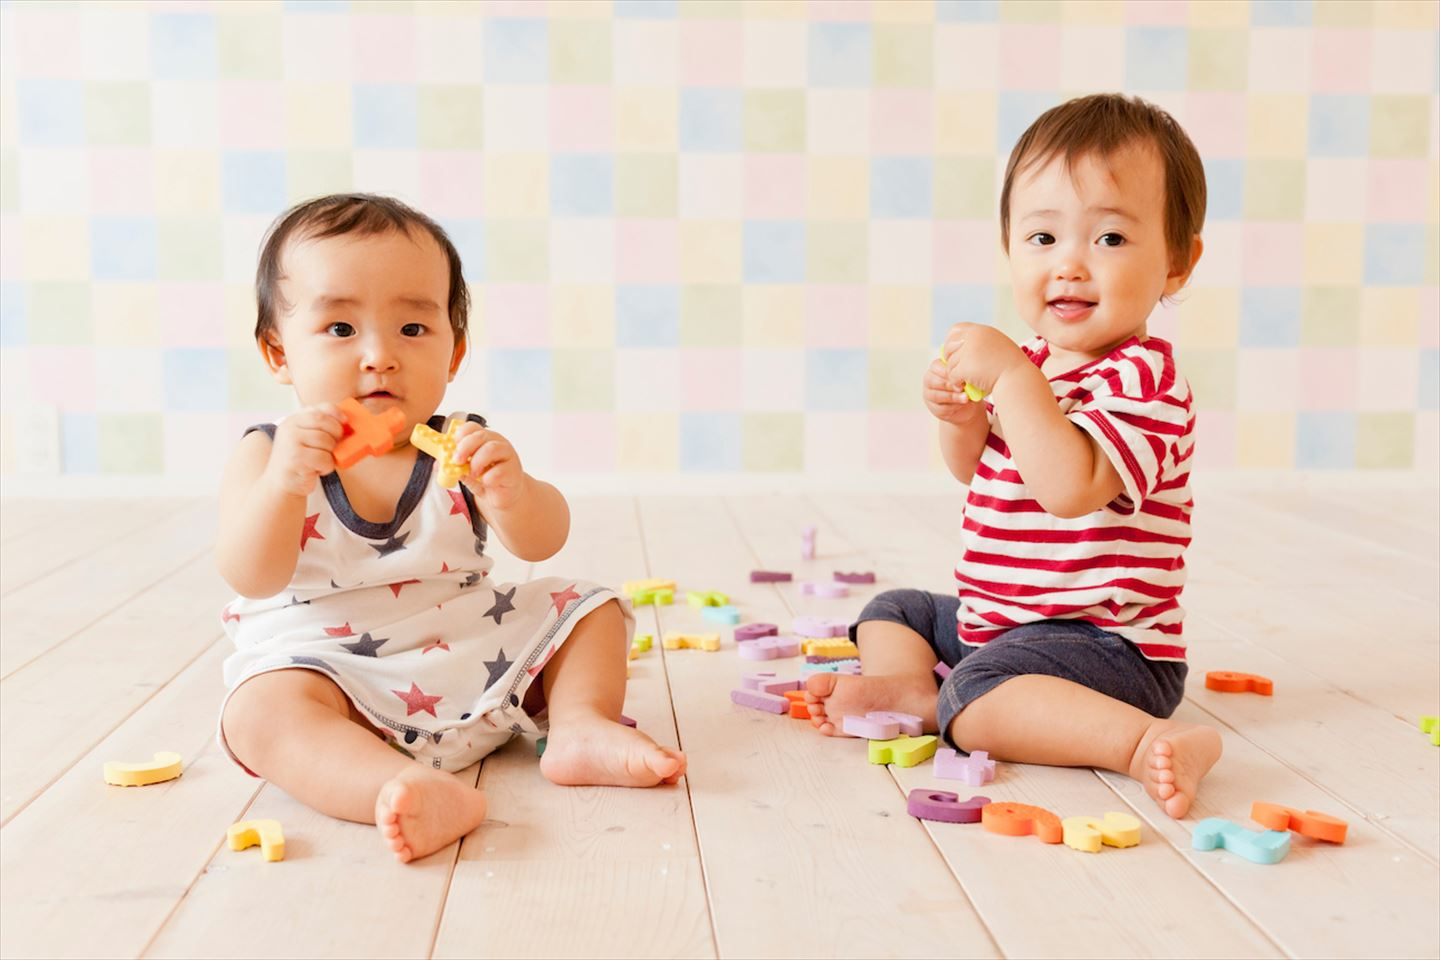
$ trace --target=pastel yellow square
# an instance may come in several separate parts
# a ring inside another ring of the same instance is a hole
[[[806,307],[803,289],[795,286],[765,286],[749,285],[743,291],[742,330],[742,342],[745,347],[804,347],[806,336]]]
[[[1316,284],[1359,284],[1362,280],[1364,257],[1364,234],[1362,225],[1342,223],[1309,223],[1304,226],[1304,282]]]
[[[1302,296],[1300,342],[1303,347],[1355,347],[1359,341],[1360,309],[1360,286],[1327,286],[1305,286]]]
[[[607,19],[612,15],[609,5],[599,3],[575,2],[547,4],[540,16],[553,21],[577,21]],[[457,6],[453,0],[443,0],[442,12],[455,13]]]
[[[1371,101],[1370,136],[1370,151],[1372,156],[1387,158],[1425,156],[1429,143],[1432,106],[1432,98],[1427,95],[1374,95]]]
[[[1192,28],[1189,32],[1188,79],[1190,90],[1212,90],[1243,91],[1246,86],[1249,62],[1248,55],[1249,33],[1241,28]]]
[[[1071,0],[1061,9],[1062,21],[1067,24],[1080,25],[1105,25],[1116,26],[1126,23],[1125,5],[1123,0]]]
[[[549,213],[548,178],[548,161],[542,156],[487,154],[482,161],[482,181],[486,217],[547,217]]]
[[[744,0],[741,14],[744,20],[804,20],[807,16],[806,5],[789,0]]]
[[[740,0],[678,0],[678,15],[680,19],[704,20],[708,19],[727,20],[735,20],[741,16],[742,8]],[[604,7],[603,3],[594,5]]]
[[[86,280],[89,276],[90,233],[88,220],[82,217],[58,215],[36,216],[22,216],[23,244],[21,258],[25,279],[29,281],[64,280]]]
[[[1237,373],[1236,366],[1236,351],[1232,348],[1201,348],[1185,347],[1178,361],[1180,369],[1191,386],[1196,406],[1202,410],[1232,410],[1235,406]]]
[[[1375,5],[1374,0],[1325,0],[1325,2],[1314,5],[1312,15],[1315,27],[1359,27],[1368,26],[1372,23]]]
[[[869,250],[868,245],[869,232],[867,222],[860,220],[832,222],[811,220],[808,225],[808,233],[805,253],[807,282],[823,284],[864,284],[868,277]]]
[[[1233,286],[1217,287],[1196,287],[1185,291],[1179,314],[1177,344],[1183,347],[1234,348],[1237,342],[1240,310],[1240,290]]]
[[[1303,218],[1304,204],[1305,162],[1303,158],[1254,157],[1247,162],[1244,177],[1244,212],[1247,219],[1297,221]]]
[[[287,195],[291,202],[327,194],[352,191],[354,182],[354,153],[348,150],[315,150],[311,151],[290,151],[286,158],[285,170]]]
[[[1248,98],[1248,142],[1247,151],[1250,156],[1288,157],[1292,158],[1303,157],[1307,155],[1308,118],[1309,106],[1307,97],[1302,94],[1271,94],[1251,93]]]
[[[1375,0],[1373,7],[1374,25],[1379,28],[1434,29],[1437,25],[1437,15],[1440,15],[1440,7],[1433,3],[1414,0]]]
[[[873,347],[912,347],[929,344],[932,305],[929,287],[873,285],[867,291],[867,343]]]
[[[1420,289],[1413,287],[1368,286],[1362,289],[1360,300],[1360,343],[1365,346],[1396,347],[1415,347],[1419,346],[1420,312]]]
[[[743,241],[741,224],[737,221],[700,220],[696,221],[681,221],[679,225],[680,245],[680,268],[682,281],[688,283],[739,283],[742,278]]]
[[[1239,411],[1236,417],[1236,466],[1245,469],[1289,469],[1295,465],[1295,413],[1287,411]]]
[[[1062,4],[1057,0],[1001,0],[999,11],[999,20],[1003,23],[1021,23],[1050,24],[1059,22],[1062,17]]]
[[[1189,22],[1192,27],[1250,27],[1250,5],[1248,0],[1206,0],[1206,2],[1189,4],[1188,8]]]
[[[613,348],[615,342],[614,289],[603,285],[586,285],[577,284],[551,286],[551,342],[557,345],[603,349]]]
[[[159,326],[158,289],[155,284],[96,282],[91,287],[91,313],[94,344],[98,346],[154,346],[160,343]],[[254,316],[252,311],[250,322],[253,329]]]
[[[257,305],[253,286],[246,284],[225,284],[222,295],[226,341],[227,346],[239,350],[249,347],[256,350],[255,363],[262,363],[254,334],[257,317]]]
[[[930,26],[911,23],[874,23],[872,27],[872,78],[877,87],[928,87],[932,84],[934,55],[933,30]]]
[[[352,145],[352,92],[349,84],[288,82],[284,89],[286,146],[291,149],[349,149]]]
[[[686,347],[734,347],[740,345],[741,331],[742,294],[739,284],[695,284],[685,286],[681,292],[680,343]]]
[[[935,16],[933,0],[884,0],[884,2],[873,4],[870,9],[870,14],[874,22],[928,23],[933,21]],[[790,0],[783,1],[796,7],[802,6]]]
[[[189,214],[219,213],[221,209],[219,173],[219,165],[214,163],[214,151],[158,149],[154,151],[155,174],[154,183],[156,213],[161,214]]]
[[[993,156],[942,156],[936,156],[933,170],[935,215],[940,218],[973,219],[990,219],[996,215],[999,189],[996,183],[997,172]]]
[[[864,157],[831,157],[811,157],[807,163],[807,215],[812,219],[866,218],[869,213],[868,163]]]
[[[992,155],[996,149],[997,123],[996,95],[992,92],[984,91],[938,91],[934,97],[936,152],[944,154]]]
[[[611,25],[608,21],[588,20],[552,20],[549,25],[550,80],[562,84],[603,84],[610,80],[612,69]],[[591,4],[564,4],[559,6],[591,6]]]
[[[675,150],[678,143],[678,91],[673,88],[619,88],[614,93],[616,152],[656,150]]]
[[[643,413],[620,412],[616,415],[617,425],[617,466],[622,472],[641,473],[656,472],[673,473],[678,467],[678,413],[658,411]]]
[[[742,414],[742,465],[747,472],[799,472],[804,466],[805,434],[803,414],[798,413],[776,412],[748,412]]]
[[[0,210],[10,214],[19,210],[19,168],[17,150],[3,147],[0,151]]]

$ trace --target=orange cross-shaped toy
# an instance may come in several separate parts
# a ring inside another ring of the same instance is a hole
[[[372,414],[356,399],[346,398],[337,405],[345,413],[347,421],[344,425],[345,436],[334,447],[333,455],[338,469],[347,469],[366,456],[383,454],[392,448],[396,437],[404,430],[406,417],[399,408],[391,408],[378,415]]]

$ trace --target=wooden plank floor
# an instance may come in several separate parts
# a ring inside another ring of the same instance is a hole
[[[665,633],[717,629],[684,605],[639,610],[639,631],[656,634],[656,649],[633,662],[626,712],[655,737],[689,752],[690,775],[678,785],[649,791],[554,787],[538,775],[533,742],[519,739],[461,775],[488,792],[490,817],[471,835],[415,865],[395,864],[371,827],[330,820],[232,767],[213,743],[226,642],[217,615],[230,593],[212,569],[213,503],[196,500],[0,502],[0,956],[296,956],[300,957],[711,956],[1440,956],[1440,753],[1414,728],[1417,713],[1440,713],[1440,490],[1423,480],[1370,492],[1353,476],[1292,483],[1201,488],[1187,600],[1193,673],[1178,717],[1219,727],[1227,749],[1187,821],[1169,821],[1128,778],[1091,771],[1002,764],[989,796],[1044,805],[1063,816],[1131,810],[1145,823],[1141,847],[1091,855],[906,816],[904,794],[916,786],[948,787],[923,766],[908,770],[866,764],[862,741],[819,738],[804,723],[734,708],[727,695],[745,669],[728,636],[720,654],[660,650]],[[877,570],[877,590],[906,585],[948,591],[960,502],[957,496],[795,495],[576,499],[571,544],[543,565],[497,557],[496,580],[567,574],[613,583],[651,574],[730,593],[747,619],[784,623],[799,614],[854,615],[872,590],[839,600],[801,596],[793,584],[749,585],[746,572],[760,566],[827,580],[832,570]],[[1350,841],[1338,849],[1298,838],[1284,863],[1270,868],[1189,848],[1190,830],[1205,815],[1245,822],[1255,799],[1332,812],[1351,821]],[[128,790],[102,784],[104,759],[141,759],[162,748],[183,753],[186,773],[171,784]],[[288,858],[277,865],[223,846],[226,825],[260,815],[285,823]],[[1208,669],[1255,671],[1276,679],[1274,698],[1215,694],[1202,687]],[[799,560],[799,529],[818,527],[819,558]]]

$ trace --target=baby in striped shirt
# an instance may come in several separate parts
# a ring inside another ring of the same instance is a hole
[[[864,676],[815,675],[807,682],[812,721],[826,735],[839,733],[839,718],[881,708],[918,714],[952,746],[1012,761],[1109,769],[1136,778],[1172,818],[1186,816],[1201,780],[1221,755],[1221,737],[1212,727],[1169,719],[1180,703],[1187,669],[1180,602],[1193,503],[1189,487],[1194,425],[1191,393],[1166,341],[1147,335],[1147,319],[1159,301],[1182,290],[1201,255],[1206,194],[1203,167],[1194,145],[1169,114],[1139,99],[1107,94],[1074,99],[1043,114],[1020,138],[1010,157],[1001,196],[1001,240],[1008,254],[1018,314],[1036,336],[1018,345],[989,325],[957,323],[923,379],[924,400],[939,422],[941,451],[952,474],[968,487],[954,595],[895,589],[876,596],[852,628]],[[937,691],[933,668],[937,659],[953,668]]]

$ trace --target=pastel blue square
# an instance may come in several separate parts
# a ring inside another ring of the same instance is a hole
[[[213,14],[193,13],[155,13],[151,19],[151,72],[155,79],[203,79],[215,77],[217,72],[216,35],[216,21]]]
[[[680,420],[680,466],[684,472],[738,472],[741,468],[741,421],[739,413],[682,413]]]
[[[146,217],[96,217],[91,220],[91,277],[96,280],[154,280],[156,275],[157,237],[155,219]]]
[[[744,277],[747,282],[760,283],[800,283],[804,278],[805,244],[803,224],[789,221],[749,221],[744,224],[743,243]]]
[[[1243,219],[1245,161],[1241,158],[1203,158],[1207,191],[1206,220],[1238,220]]]
[[[1440,349],[1428,348],[1419,351],[1418,393],[1418,408],[1428,410],[1440,409]]]
[[[995,285],[964,284],[937,286],[933,288],[932,307],[931,344],[938,348],[945,340],[951,327],[958,322],[992,325],[995,314]]]
[[[284,0],[283,8],[285,12],[308,13],[344,13],[349,11],[350,7],[348,0]]]
[[[442,226],[460,256],[463,276],[467,284],[479,283],[483,278],[484,250],[483,238],[484,234],[483,219],[448,219],[440,221]]]
[[[858,349],[813,349],[807,351],[806,374],[806,409],[814,411],[859,410],[867,408],[869,392],[867,351]]]
[[[870,174],[870,207],[872,216],[880,218],[920,218],[930,216],[933,210],[933,175],[932,162],[930,157],[882,156],[872,159]]]
[[[1158,27],[1133,27],[1126,30],[1126,90],[1184,90],[1188,81],[1188,42],[1186,30],[1182,28]]]
[[[1369,153],[1370,99],[1367,95],[1344,95],[1316,94],[1311,97],[1309,106],[1308,151],[1311,156],[1365,156]]]
[[[165,350],[163,360],[164,402],[166,410],[191,411],[222,411],[228,409],[228,351],[222,348],[174,348]]]
[[[1380,285],[1419,285],[1423,283],[1424,237],[1423,225],[1416,223],[1380,223],[1367,225],[1365,229],[1365,283]]]
[[[547,82],[549,75],[549,50],[548,27],[545,21],[537,19],[509,18],[497,18],[484,21],[483,62],[484,78],[489,82],[526,84]]]
[[[613,211],[614,176],[612,159],[608,155],[562,154],[552,157],[550,176],[550,203],[552,213],[559,216],[592,217],[608,216]]]
[[[809,81],[814,87],[864,87],[869,85],[872,75],[872,40],[870,24],[837,22],[811,24],[809,31],[808,59]]]
[[[287,206],[284,154],[278,151],[227,151],[222,156],[222,199],[224,210],[228,213],[276,214]]]
[[[616,344],[620,347],[672,347],[679,344],[679,292],[677,287],[666,285],[620,285],[616,291]]]
[[[76,80],[46,79],[21,79],[17,85],[17,103],[19,118],[19,141],[24,146],[60,146],[81,145],[85,141],[84,96],[83,84]]]
[[[679,141],[682,149],[697,151],[739,151],[742,141],[742,107],[740,91],[735,89],[703,88],[682,88],[679,107]]]
[[[552,409],[553,403],[551,351],[543,349],[496,349],[489,352],[489,400],[491,409],[513,411],[540,411]]]
[[[0,282],[0,346],[20,346],[26,344],[28,335],[25,294],[24,286],[18,282]]]
[[[62,473],[70,475],[99,473],[99,439],[98,416],[93,413],[81,413],[63,412],[61,416],[61,457]]]
[[[1248,286],[1242,289],[1241,312],[1238,336],[1239,345],[1245,347],[1294,347],[1299,345],[1301,321],[1301,289],[1293,286]]]
[[[1312,3],[1308,0],[1251,0],[1251,23],[1256,26],[1309,26],[1313,18]]]
[[[1002,157],[1008,155],[1024,131],[1043,113],[1061,101],[1056,93],[1041,91],[1001,91],[997,93],[997,147]]]
[[[675,0],[613,0],[613,16],[622,19],[675,19],[677,15],[677,6]]]
[[[418,142],[418,111],[417,92],[415,86],[407,84],[356,84],[353,89],[354,141],[357,147],[378,148],[414,149]]]
[[[993,22],[998,20],[999,11],[998,0],[935,0],[935,13],[937,21],[948,22]]]
[[[1355,467],[1356,419],[1353,411],[1300,411],[1297,417],[1296,450],[1296,467],[1303,469],[1349,469]]]

